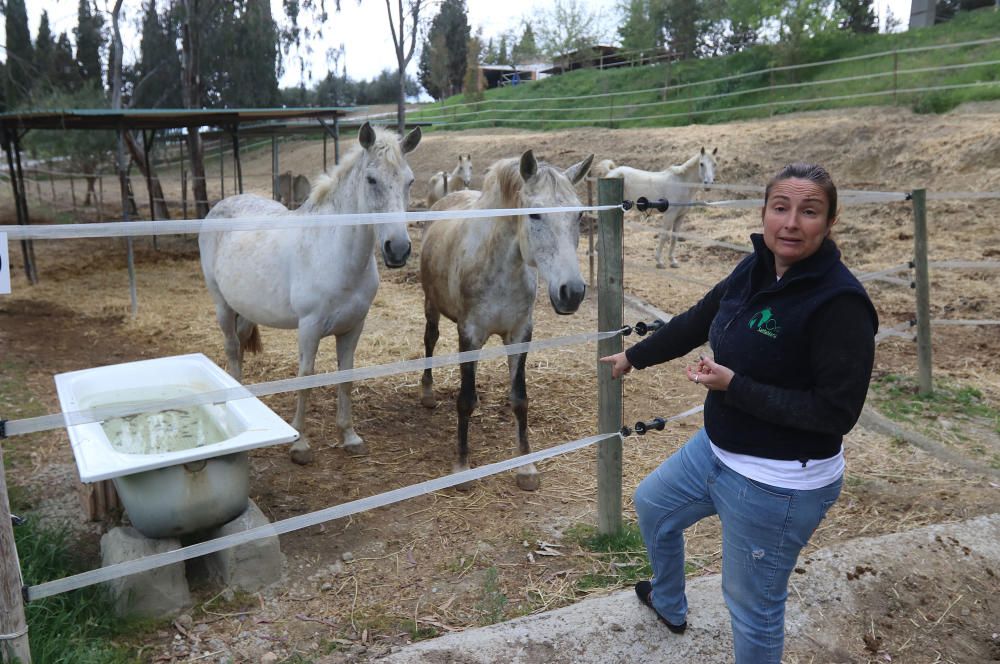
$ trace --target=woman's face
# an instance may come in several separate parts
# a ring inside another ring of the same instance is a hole
[[[764,242],[774,255],[777,275],[781,276],[788,267],[810,256],[817,251],[836,220],[829,218],[829,202],[825,192],[819,185],[809,180],[793,178],[777,182],[772,188],[762,214]]]

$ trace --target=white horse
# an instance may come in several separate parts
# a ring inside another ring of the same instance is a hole
[[[240,381],[243,352],[260,350],[259,325],[298,330],[299,376],[311,375],[320,339],[335,334],[339,370],[352,369],[355,349],[379,283],[374,250],[378,248],[387,267],[402,267],[412,252],[405,222],[387,224],[248,231],[202,232],[199,236],[202,268],[224,338],[229,373]],[[359,132],[359,145],[316,183],[305,203],[292,213],[276,201],[247,193],[219,201],[207,218],[383,212],[406,211],[413,174],[403,155],[415,149],[422,136],[418,127],[402,139],[390,130],[374,129],[366,122]],[[338,385],[337,422],[346,449],[363,453],[363,441],[353,429],[351,410],[351,383]],[[304,465],[314,457],[305,434],[291,448],[291,460]],[[307,389],[298,392],[293,428],[302,433],[305,425]]]
[[[714,182],[716,171],[716,156],[718,147],[708,154],[703,146],[699,152],[682,164],[669,167],[663,171],[655,172],[645,171],[626,166],[615,167],[608,171],[607,177],[620,177],[624,179],[624,199],[635,201],[640,197],[645,197],[650,200],[665,198],[670,202],[670,207],[663,214],[662,229],[655,255],[657,268],[665,268],[662,258],[663,247],[669,234],[670,244],[668,255],[671,268],[679,267],[673,255],[680,225],[688,210],[688,204],[694,200],[694,187],[687,183],[699,182],[704,185],[709,185]]]
[[[429,181],[429,192],[427,198],[427,207],[429,208],[449,193],[459,190],[460,186],[466,190],[470,187],[472,179],[472,163],[471,154],[459,156],[458,163],[451,173],[441,171],[434,174]]]
[[[494,333],[500,336],[507,345],[531,340],[538,274],[547,282],[550,301],[557,314],[573,314],[586,294],[576,251],[580,233],[580,212],[467,220],[436,220],[426,228],[421,251],[421,280],[425,296],[425,356],[431,357],[438,339],[440,314],[457,323],[460,351],[479,350]],[[486,173],[482,192],[470,191],[455,192],[444,199],[433,209],[473,209],[580,206],[574,186],[588,173],[593,155],[563,171],[545,163],[538,163],[530,150],[520,157],[498,161]],[[453,471],[468,470],[468,429],[470,417],[477,404],[475,381],[476,362],[461,364],[461,390],[457,400],[458,422],[458,458]],[[527,398],[525,382],[526,353],[508,358],[511,383],[509,399],[517,421],[517,438],[521,455],[530,451],[527,435]],[[524,490],[536,490],[539,485],[538,471],[532,463],[518,469],[517,483]],[[422,404],[428,407],[435,407],[432,373],[428,368],[422,376]]]

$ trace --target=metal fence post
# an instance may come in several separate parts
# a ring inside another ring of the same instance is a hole
[[[928,395],[932,393],[932,350],[930,316],[929,293],[928,245],[926,211],[926,189],[914,189],[912,193],[914,224],[914,259],[916,294],[916,315],[919,395]]]
[[[619,329],[623,326],[623,209],[617,209],[599,211],[598,245],[598,330],[603,331]],[[598,531],[602,534],[618,534],[622,529],[622,439],[617,437],[598,442]],[[612,379],[610,365],[600,363],[598,367],[598,433],[613,433],[619,431],[622,425],[623,413],[622,381]],[[623,180],[616,178],[601,178],[598,182],[598,205],[621,204],[623,196]],[[623,351],[623,338],[619,335],[598,342],[598,358]]]

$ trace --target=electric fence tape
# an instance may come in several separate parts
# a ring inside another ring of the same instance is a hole
[[[419,212],[391,212],[356,214],[330,214],[324,215],[286,214],[275,216],[261,216],[184,220],[87,223],[44,226],[0,225],[0,232],[6,232],[10,240],[75,239],[84,238],[153,236],[228,231],[246,231],[389,224],[412,222],[425,222],[448,219],[472,219],[520,215],[603,211],[622,208],[618,205],[551,207],[479,210],[472,209]]]
[[[621,330],[585,333],[438,356],[280,380],[189,395],[156,403],[115,405],[6,421],[6,437],[95,422],[142,413],[184,408],[304,389],[309,389],[470,362],[500,358],[505,356],[556,348],[603,340],[621,334]]]

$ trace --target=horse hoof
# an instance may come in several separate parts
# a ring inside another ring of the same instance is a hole
[[[421,399],[421,403],[425,408],[432,409],[436,408],[438,403],[435,397],[431,396],[423,396]]]
[[[314,451],[310,448],[303,449],[292,449],[290,455],[292,460],[295,464],[304,465],[311,464],[314,459]]]
[[[366,444],[362,441],[354,444],[344,444],[343,448],[348,454],[355,455],[368,455],[368,449]]]
[[[656,264],[656,268],[659,269],[665,269],[666,267],[666,265],[661,262],[657,262]]]
[[[670,263],[670,267],[673,268],[679,268],[679,263],[678,263],[675,261]]]
[[[516,477],[517,484],[520,489],[526,491],[537,491],[540,487],[540,475],[537,471],[530,473],[519,473]]]

